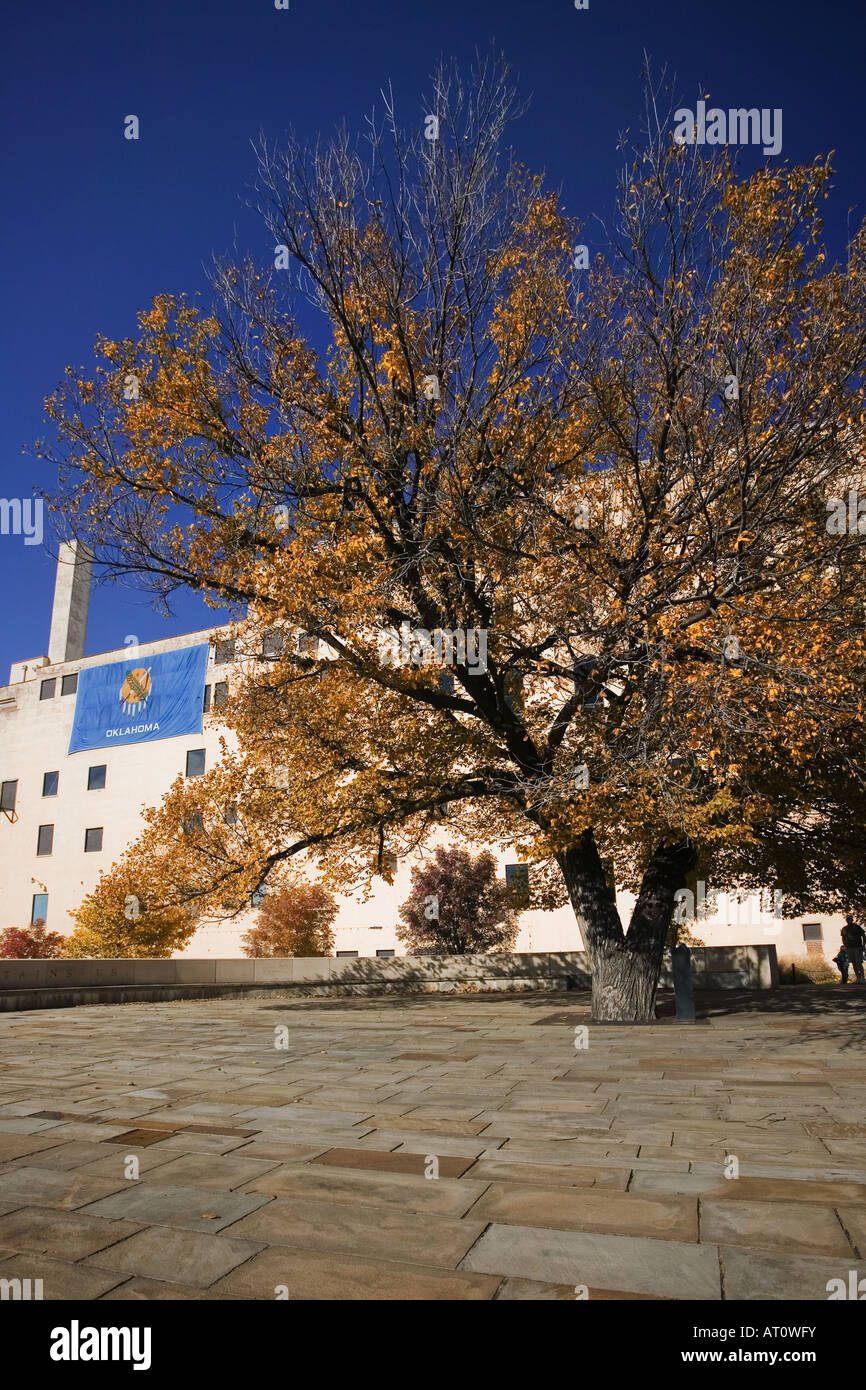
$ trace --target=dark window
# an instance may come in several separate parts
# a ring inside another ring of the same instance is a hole
[[[85,852],[97,852],[102,850],[103,844],[103,827],[89,828],[85,830],[85,841],[84,848]]]
[[[40,700],[54,699],[56,687],[56,678],[49,678],[41,680],[40,693]]]
[[[32,925],[40,921],[45,922],[47,919],[48,897],[47,893],[40,893],[32,895],[31,924]]]
[[[390,873],[392,876],[397,872],[398,864],[398,858],[395,852],[385,851],[382,854],[382,871]]]
[[[514,864],[505,866],[506,885],[513,890],[516,902],[528,905],[529,899],[529,866],[525,864]]]
[[[59,779],[59,771],[53,771],[47,772],[43,775],[43,783],[42,796],[46,797],[58,795]]]
[[[268,660],[277,660],[282,656],[284,644],[284,639],[282,633],[274,631],[265,633],[262,640],[262,658]]]
[[[251,896],[251,905],[254,907],[259,906],[267,894],[267,887],[264,885],[260,885],[253,893]]]
[[[205,749],[195,749],[187,751],[186,760],[186,777],[194,777],[203,775],[205,770]]]
[[[75,694],[77,690],[78,674],[74,673],[63,676],[61,682],[61,696]]]
[[[380,958],[391,958],[395,956],[395,950],[391,949],[377,949],[376,956]]]
[[[225,664],[234,660],[235,656],[235,643],[234,639],[226,639],[216,642],[214,652],[214,658],[215,664]]]
[[[817,923],[803,923],[803,937],[804,941],[821,941],[823,938],[823,930],[821,924]]]
[[[38,830],[37,849],[37,856],[47,856],[52,854],[53,848],[53,838],[54,828],[53,824],[39,826]]]
[[[106,765],[96,765],[89,768],[88,777],[88,790],[104,789],[106,784]]]
[[[441,692],[450,696],[454,694],[455,686],[454,677],[450,673],[442,672],[439,676],[439,687]]]
[[[236,826],[238,817],[237,808],[234,806],[229,806],[225,809],[224,816],[224,821],[227,826]]]
[[[15,809],[17,790],[17,780],[3,782],[0,788],[0,811],[14,811]]]
[[[211,702],[211,685],[205,685],[203,699],[203,712],[207,712],[210,710]]]
[[[217,709],[224,707],[228,702],[228,686],[227,682],[219,682],[214,685],[214,708]]]
[[[336,951],[336,957],[341,958],[358,958],[359,954],[357,950],[345,950],[343,951]]]
[[[189,834],[202,831],[204,827],[203,822],[203,814],[199,811],[195,811],[182,821],[182,826],[185,834]]]
[[[298,653],[307,657],[316,658],[318,651],[318,638],[305,632],[298,633]]]

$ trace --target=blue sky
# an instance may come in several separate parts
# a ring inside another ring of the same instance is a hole
[[[0,497],[22,498],[54,481],[49,467],[24,452],[43,431],[43,400],[68,364],[88,365],[96,332],[117,338],[135,334],[135,316],[158,292],[204,291],[211,258],[237,245],[272,260],[271,239],[243,199],[255,173],[251,142],[261,130],[276,139],[291,125],[310,138],[344,120],[357,129],[389,80],[408,123],[421,116],[420,95],[440,54],[468,62],[494,39],[512,64],[531,107],[512,135],[521,159],[562,188],[568,211],[582,217],[609,213],[619,164],[617,133],[640,122],[642,52],[675,75],[686,106],[707,92],[717,105],[783,108],[785,158],[803,162],[834,149],[835,191],[826,213],[828,243],[834,256],[864,212],[863,55],[866,26],[861,0],[730,0],[716,4],[686,0],[594,0],[585,12],[565,0],[290,0],[290,10],[276,10],[272,0],[88,0],[81,6],[49,0],[30,6],[20,1],[7,15],[0,176],[5,212],[0,229],[2,292]],[[42,547],[0,534],[0,577],[4,599],[0,624],[0,684],[7,679],[8,663],[46,652],[54,569],[50,534]],[[155,613],[145,592],[104,584],[93,595],[87,652],[121,647],[130,633],[145,641],[209,625],[215,615],[193,596],[179,596],[172,621]],[[123,139],[123,119],[134,112],[142,124],[138,142]]]

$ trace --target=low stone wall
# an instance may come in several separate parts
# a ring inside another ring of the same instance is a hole
[[[79,1004],[222,996],[288,989],[301,994],[373,994],[583,988],[591,984],[586,955],[579,952],[555,953],[507,953],[433,957],[236,959],[72,960],[0,960],[0,1011]],[[779,982],[775,945],[694,949],[691,955],[695,989],[774,988]],[[673,988],[669,954],[661,978],[661,988]]]

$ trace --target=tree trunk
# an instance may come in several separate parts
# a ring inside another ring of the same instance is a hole
[[[572,847],[557,856],[575,912],[583,918],[592,979],[592,1021],[599,1023],[649,1023],[655,1018],[655,998],[667,932],[673,915],[674,898],[694,860],[694,849],[687,840],[677,845],[661,845],[655,850],[646,869],[627,933],[623,932],[612,887],[608,884],[591,829]]]
[[[620,1022],[643,1023],[652,1021],[655,1017],[655,998],[661,961],[655,966],[650,955],[629,950],[626,937],[621,947],[591,951],[592,989],[592,1021],[600,1023]]]

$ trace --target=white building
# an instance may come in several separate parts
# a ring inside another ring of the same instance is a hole
[[[84,652],[91,579],[89,558],[74,544],[61,547],[47,655],[12,664],[8,686],[0,687],[0,827],[0,929],[44,919],[51,930],[67,934],[73,929],[70,915],[142,828],[142,808],[157,805],[178,774],[197,776],[219,758],[219,739],[225,733],[213,713],[227,696],[235,666],[231,647],[207,630],[87,657]],[[149,657],[208,643],[202,731],[68,753],[80,673],[114,663],[145,665]],[[774,917],[771,904],[762,912],[758,893],[741,900],[720,896],[692,931],[708,945],[775,943],[781,957],[836,954],[843,917],[812,915],[794,920]],[[365,903],[344,899],[336,927],[336,951],[364,956],[404,954],[396,938],[399,905],[408,897],[411,881],[411,861],[399,862],[393,885],[380,880],[375,894]],[[517,950],[552,951],[581,949],[580,935],[569,907],[549,912],[523,912]],[[202,925],[186,951],[188,955],[240,956],[240,936],[253,920],[251,914],[230,924]],[[625,893],[617,895],[623,920],[628,920],[633,900]],[[498,856],[504,871],[508,856]]]

